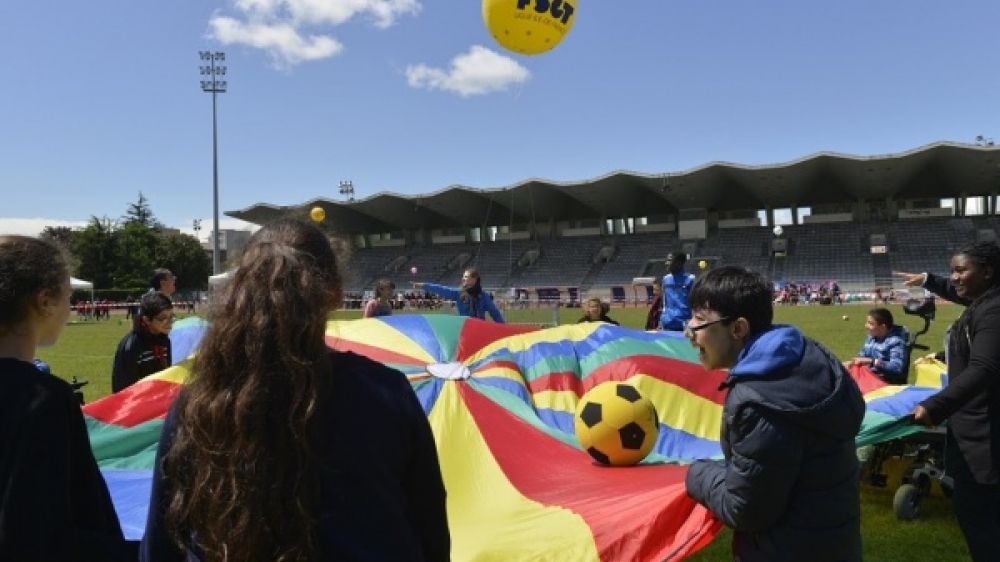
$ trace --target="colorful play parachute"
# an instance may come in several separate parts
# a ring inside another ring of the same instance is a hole
[[[390,365],[406,373],[429,419],[435,435],[447,491],[454,560],[678,560],[709,543],[721,524],[684,492],[685,462],[720,456],[719,437],[724,392],[718,389],[725,374],[703,370],[690,343],[675,334],[643,332],[594,322],[539,330],[446,315],[402,316],[329,323],[328,344],[335,349],[354,351]],[[183,362],[85,408],[94,452],[106,477],[127,536],[138,539],[144,526],[154,452],[163,416],[189,372]],[[655,403],[661,432],[652,454],[639,466],[610,468],[596,465],[575,441],[572,416],[579,397],[592,387],[607,380],[629,381]],[[872,443],[915,432],[915,427],[899,421],[918,400],[937,389],[884,386],[868,372],[854,371],[870,405],[858,443]],[[178,338],[205,328],[194,321],[174,330]]]
[[[917,404],[940,390],[947,382],[946,365],[938,361],[918,360],[911,369],[909,380],[911,384],[903,385],[891,385],[884,382],[868,368],[859,366],[850,367],[849,371],[864,395],[867,407],[864,423],[856,439],[859,446],[879,443],[913,434],[924,430],[922,426],[914,425],[909,414]]]

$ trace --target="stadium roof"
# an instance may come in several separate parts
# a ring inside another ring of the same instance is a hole
[[[1000,148],[940,141],[902,153],[865,157],[823,152],[782,164],[759,166],[714,162],[679,173],[644,174],[619,170],[587,181],[569,183],[533,178],[507,187],[484,189],[456,185],[429,194],[407,195],[385,192],[349,202],[320,198],[287,207],[261,202],[242,210],[228,211],[226,215],[260,225],[290,214],[302,216],[313,206],[325,208],[328,223],[338,232],[352,234],[519,223],[672,214],[682,209],[737,210],[801,207],[860,200],[939,198],[996,194],[1000,188]]]

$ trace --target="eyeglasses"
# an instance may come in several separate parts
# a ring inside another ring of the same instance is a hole
[[[696,333],[718,323],[727,322],[733,319],[729,317],[721,317],[721,318],[703,323],[692,327],[690,324],[685,324],[684,331],[684,335],[689,338],[693,338]]]
[[[159,315],[153,318],[153,320],[162,323],[173,322],[176,320],[176,316],[173,313],[168,315]]]

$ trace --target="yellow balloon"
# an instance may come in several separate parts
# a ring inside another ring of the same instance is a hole
[[[313,207],[310,211],[310,217],[313,221],[317,222],[321,222],[325,219],[326,215],[325,210],[321,207],[317,206],[318,207]]]
[[[482,7],[484,21],[491,34],[500,45],[512,51],[527,55],[539,54],[554,48],[570,30],[574,22],[578,0],[483,0]]]

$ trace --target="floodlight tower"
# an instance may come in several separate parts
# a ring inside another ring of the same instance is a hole
[[[339,193],[347,197],[348,201],[353,201],[355,192],[352,181],[350,180],[340,181],[339,188]]]
[[[225,93],[227,88],[227,82],[225,78],[227,67],[221,63],[225,63],[225,52],[198,51],[203,64],[200,68],[201,79],[201,87],[204,92],[212,94],[213,165],[213,274],[220,274],[219,227],[218,192],[218,166],[217,143],[217,94]]]

